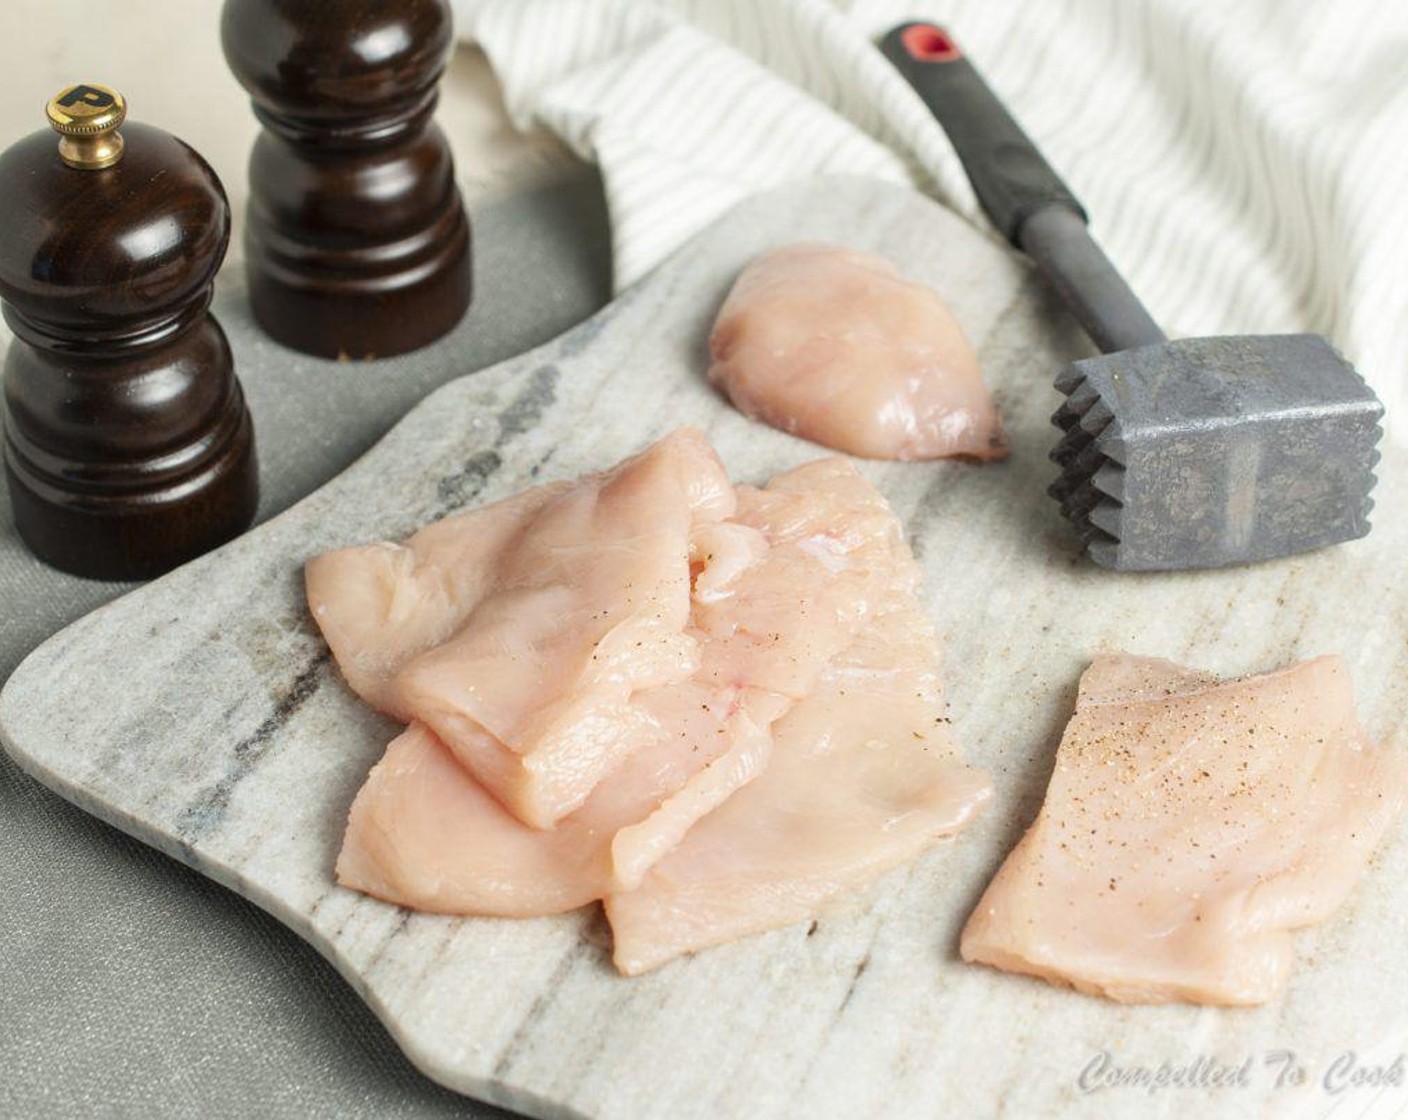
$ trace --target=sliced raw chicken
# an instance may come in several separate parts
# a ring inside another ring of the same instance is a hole
[[[630,890],[682,839],[695,822],[764,770],[772,751],[772,726],[853,641],[901,570],[907,580],[913,572],[898,521],[879,494],[846,462],[834,459],[789,471],[761,490],[740,486],[737,519],[700,528],[692,547],[694,621],[687,632],[701,649],[700,665],[690,679],[639,691],[633,703],[648,718],[651,734],[607,775],[581,807],[548,830],[530,828],[497,803],[429,728],[417,723],[392,745],[355,801],[338,869],[340,882],[393,902],[443,912],[527,916],[574,908],[614,890]]]
[[[615,963],[622,973],[638,974],[686,953],[807,918],[836,894],[862,885],[968,825],[992,791],[985,775],[964,765],[949,730],[940,674],[941,655],[935,632],[913,594],[918,569],[910,559],[901,565],[875,617],[822,675],[813,691],[774,726],[775,742],[768,769],[695,825],[634,891],[612,893],[605,901],[615,940]]]
[[[835,449],[870,458],[910,460],[960,456],[986,460],[1004,456],[1008,450],[998,416],[971,347],[950,309],[933,290],[904,278],[890,262],[875,255],[826,244],[800,244],[768,252],[745,268],[727,297],[712,332],[710,378],[743,413],[782,430]]]
[[[552,914],[572,910],[597,898],[604,878],[603,847],[585,826],[541,830],[528,827],[507,811],[424,724],[414,723],[390,745],[354,801],[335,872],[340,883],[390,902],[432,912],[518,917]]]
[[[692,710],[668,713],[680,717],[670,730],[624,760],[578,810],[549,830],[529,827],[502,806],[426,725],[415,722],[392,743],[354,800],[336,870],[339,883],[394,903],[430,912],[501,917],[533,917],[565,912],[601,898],[622,881],[618,865],[637,878],[702,814],[752,777],[772,744],[767,729],[750,724],[745,732],[736,713],[708,707],[708,694],[681,687],[670,691],[680,707],[693,700]],[[670,813],[671,795],[687,803]],[[710,775],[715,789],[701,788]]]
[[[702,542],[707,549],[721,528],[743,527],[756,533],[767,546],[724,590],[697,595],[691,622],[702,643],[701,676],[711,683],[762,687],[796,699],[809,691],[822,664],[846,646],[886,592],[897,565],[909,556],[901,525],[881,494],[846,460],[831,458],[810,463],[774,478],[765,489],[737,486],[737,512],[725,526],[708,528]],[[703,560],[712,564],[712,551]]]
[[[562,494],[571,484],[542,485],[492,505],[445,518],[421,529],[403,543],[383,541],[319,555],[308,562],[305,571],[306,592],[312,615],[323,633],[345,679],[358,695],[380,710],[408,721],[412,715],[402,709],[391,682],[407,662],[453,635],[490,591],[504,553],[548,501]]]
[[[1374,748],[1356,720],[1350,682],[1340,658],[1324,657],[1267,675],[1225,682],[1162,661],[1112,654],[1097,658],[1082,678],[1074,716],[1065,730],[1042,811],[990,884],[962,933],[962,957],[1126,1002],[1189,1001],[1216,1004],[1257,1004],[1272,998],[1285,984],[1294,956],[1289,930],[1321,922],[1342,903],[1360,877],[1373,849],[1408,797],[1408,753]]]
[[[613,843],[614,888],[633,890],[652,866],[682,839],[689,827],[768,766],[774,722],[811,691],[825,666],[850,645],[857,632],[873,617],[899,565],[911,564],[901,525],[883,498],[847,461],[832,459],[809,464],[774,478],[765,489],[737,487],[737,513],[730,522],[707,526],[696,540],[692,622],[687,633],[699,643],[700,665],[690,681],[644,693],[642,703],[656,718],[656,724],[683,744],[709,733],[726,745],[723,755],[691,747],[707,764],[684,783],[663,793],[661,804],[638,823],[617,833]],[[696,705],[705,716],[705,727],[694,726]]]
[[[690,535],[734,513],[734,495],[721,464],[701,433],[683,428],[615,468],[568,485],[546,487],[433,525],[401,545],[382,543],[318,557],[307,566],[309,604],[349,682],[365,698],[391,714],[425,722],[488,789],[524,822],[545,828],[581,805],[603,775],[650,739],[654,720],[632,700],[638,691],[686,679],[698,666],[698,643],[684,632],[690,614]]]

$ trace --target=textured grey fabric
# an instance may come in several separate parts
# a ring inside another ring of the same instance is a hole
[[[442,1089],[411,1068],[381,1025],[328,964],[283,926],[234,894],[79,811],[41,787],[0,756],[0,1117],[486,1117],[506,1115]],[[261,520],[277,513],[345,468],[432,388],[548,340],[603,305],[609,294],[609,238],[599,179],[588,175],[505,200],[474,214],[476,295],[473,309],[453,334],[416,354],[372,364],[337,364],[294,355],[266,339],[250,322],[239,277],[228,269],[219,286],[215,311],[228,332],[255,421],[261,464]],[[0,680],[56,629],[124,591],[125,586],[78,580],[50,570],[25,553],[14,534],[7,497],[0,497]],[[83,703],[82,682],[55,682]]]

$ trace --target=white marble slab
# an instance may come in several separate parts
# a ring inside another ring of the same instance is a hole
[[[542,1117],[643,1118],[1173,1116],[1362,1115],[1365,1108],[1408,1106],[1404,1090],[1326,1093],[1319,1078],[1342,1051],[1388,1061],[1408,1042],[1408,838],[1396,829],[1346,908],[1298,941],[1301,961],[1286,997],[1263,1009],[1127,1008],[959,962],[956,936],[979,891],[1037,807],[1086,656],[1103,645],[1170,657],[1231,674],[1332,650],[1347,657],[1371,732],[1408,750],[1408,587],[1401,578],[1408,541],[1408,452],[1394,427],[1381,469],[1376,531],[1368,540],[1250,570],[1185,575],[1113,575],[1080,560],[1046,488],[1056,370],[1086,345],[1007,250],[915,194],[843,179],[800,187],[748,204],[599,316],[551,345],[436,391],[355,467],[287,513],[217,552],[84,618],[33,653],[0,695],[0,737],[22,766],[67,798],[255,900],[333,960],[424,1072],[456,1089]],[[1016,451],[1004,465],[867,464],[866,469],[904,518],[927,572],[926,597],[948,645],[952,715],[971,759],[993,771],[999,796],[975,829],[807,924],[723,947],[630,981],[613,974],[597,913],[534,921],[459,920],[410,913],[335,887],[330,876],[347,806],[395,728],[356,701],[336,676],[301,600],[301,562],[331,547],[402,534],[447,511],[611,463],[683,421],[704,427],[738,479],[757,480],[816,455],[816,448],[745,421],[703,382],[705,332],[718,301],[740,266],[760,249],[807,236],[882,251],[950,299],[974,340],[1004,409]],[[1251,1060],[1250,1085],[1239,1089],[1081,1092],[1081,1070],[1102,1050],[1122,1065]],[[1305,1086],[1276,1088],[1266,1054],[1290,1049],[1309,1072]]]

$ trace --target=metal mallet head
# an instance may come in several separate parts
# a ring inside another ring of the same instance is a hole
[[[1097,564],[1123,570],[1203,568],[1258,561],[1359,538],[1368,532],[1382,405],[1353,368],[1319,335],[1186,338],[1078,361],[1059,377],[1055,386],[1068,397],[1052,421],[1066,433],[1051,455],[1063,471],[1051,491]]]

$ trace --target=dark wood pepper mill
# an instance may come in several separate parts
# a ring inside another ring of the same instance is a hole
[[[123,97],[101,85],[78,85],[62,91],[47,107],[50,130],[37,131],[0,154],[0,298],[14,336],[4,366],[4,460],[16,527],[31,551],[53,566],[85,577],[128,580],[153,577],[239,534],[255,516],[258,489],[252,427],[225,335],[208,311],[214,277],[228,246],[231,212],[224,190],[204,158],[183,142],[152,126],[128,123]]]
[[[365,359],[415,350],[451,330],[469,306],[471,295],[470,231],[445,137],[431,119],[452,38],[448,0],[225,0],[221,36],[228,64],[249,93],[264,130],[250,154],[246,247],[249,293],[255,317],[270,337],[294,349],[324,357]]]

